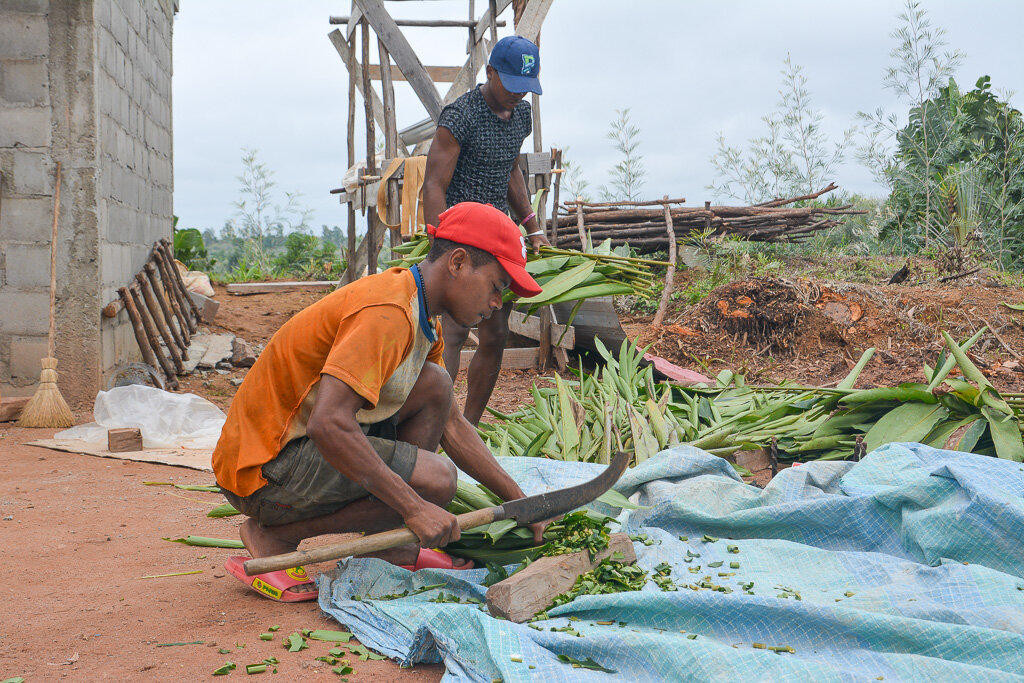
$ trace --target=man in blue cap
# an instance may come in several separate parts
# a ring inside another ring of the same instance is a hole
[[[548,243],[532,210],[524,178],[517,163],[522,143],[532,130],[532,109],[524,98],[527,93],[543,93],[538,78],[540,68],[539,51],[536,45],[523,37],[511,36],[500,40],[493,47],[486,70],[486,81],[444,108],[427,158],[423,191],[424,217],[427,224],[436,226],[439,214],[449,207],[467,201],[490,204],[502,211],[511,213],[526,229],[528,238],[535,252]],[[464,415],[471,424],[478,423],[498,377],[507,336],[510,304],[478,324],[479,346],[468,370],[468,388]],[[445,365],[454,381],[459,369],[460,352],[470,330],[445,317],[442,323]]]

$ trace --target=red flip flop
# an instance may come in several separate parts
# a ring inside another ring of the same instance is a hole
[[[456,567],[454,565],[452,556],[442,551],[432,549],[420,548],[418,556],[415,565],[397,565],[410,571],[417,571],[421,569],[431,568],[461,570],[471,569],[475,566],[473,562],[469,561],[464,565]]]
[[[318,598],[318,591],[311,591],[299,593],[288,590],[295,586],[313,583],[302,566],[251,576],[246,575],[243,564],[248,558],[240,556],[234,556],[227,559],[224,566],[227,571],[257,592],[264,596],[277,601],[286,602],[294,602],[314,600]]]

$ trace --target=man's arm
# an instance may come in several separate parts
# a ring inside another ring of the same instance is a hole
[[[485,486],[505,501],[514,500],[526,496],[521,488],[499,465],[491,452],[483,442],[474,426],[466,420],[458,405],[458,401],[453,401],[451,410],[440,444],[457,467]],[[540,522],[529,526],[533,533],[535,542],[539,544],[543,542],[543,533],[546,523]]]
[[[423,197],[424,218],[427,225],[438,225],[438,217],[446,208],[446,193],[457,163],[461,147],[449,129],[440,125],[436,130],[427,158],[424,174]]]
[[[419,538],[422,547],[442,547],[460,538],[460,531],[454,515],[422,498],[397,474],[387,467],[374,450],[360,428],[355,415],[366,404],[366,400],[344,382],[332,376],[324,374],[321,379],[316,400],[307,425],[307,435],[313,440],[322,456],[344,476],[360,485],[401,515],[406,524]]]
[[[532,212],[530,200],[524,177],[516,160],[513,164],[510,176],[507,194],[507,200],[510,207],[520,221]],[[551,246],[545,235],[541,232],[528,238],[533,248],[534,253],[538,253],[540,245]],[[540,231],[537,217],[532,217],[524,225],[528,234]]]

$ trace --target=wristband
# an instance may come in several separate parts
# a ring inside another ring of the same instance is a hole
[[[544,234],[544,230],[539,230],[531,233],[527,233],[526,237],[530,237],[542,235]]]
[[[531,212],[530,214],[523,219],[520,223],[521,225],[525,225],[530,220],[536,217],[536,213],[535,212]]]

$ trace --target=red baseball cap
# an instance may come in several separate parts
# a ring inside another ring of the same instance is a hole
[[[481,249],[493,255],[511,278],[510,289],[521,297],[531,297],[541,293],[542,289],[525,269],[527,253],[527,246],[519,228],[509,216],[491,205],[472,202],[463,202],[455,205],[440,214],[438,227],[427,225],[427,232],[434,237]]]

